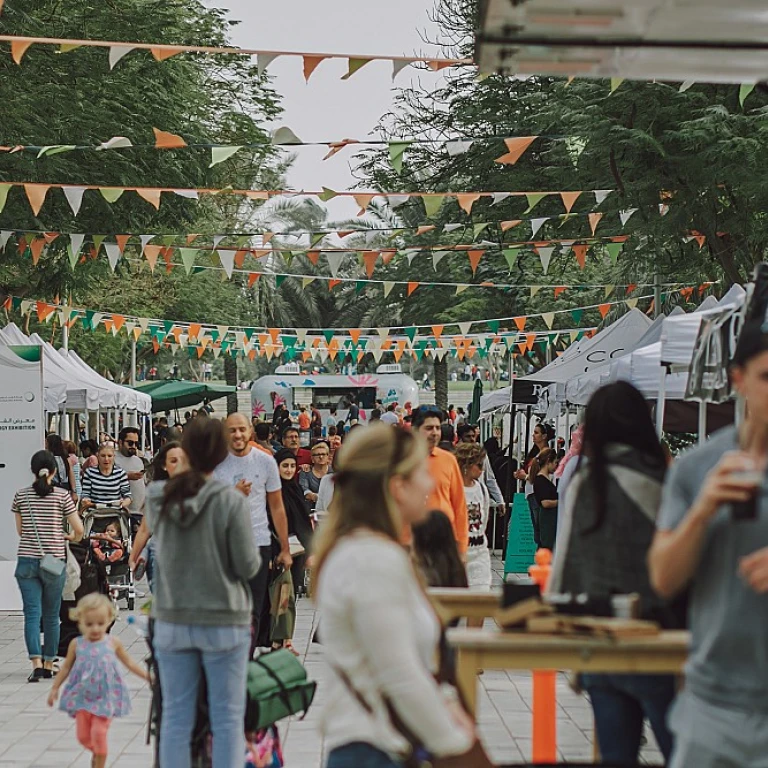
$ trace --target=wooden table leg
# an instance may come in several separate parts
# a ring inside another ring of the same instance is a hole
[[[456,670],[457,684],[466,704],[469,714],[476,719],[477,713],[477,690],[478,686],[477,673],[479,668],[478,659],[478,654],[474,651],[458,649],[456,656]]]

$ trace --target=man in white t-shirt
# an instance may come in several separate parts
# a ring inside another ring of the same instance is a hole
[[[381,421],[384,423],[395,426],[399,424],[399,419],[395,411],[396,407],[396,403],[391,403],[387,408],[386,412],[381,416]]]
[[[144,462],[138,454],[140,442],[139,433],[137,427],[124,427],[120,432],[118,438],[118,450],[115,454],[115,464],[126,472],[130,484],[131,498],[129,510],[132,526],[132,535],[134,535],[143,518],[146,493],[146,487],[144,475],[145,471]]]
[[[289,546],[288,525],[282,495],[282,487],[277,465],[273,458],[251,446],[252,427],[246,416],[240,413],[233,413],[226,419],[226,426],[230,450],[229,456],[214,470],[214,477],[223,483],[234,486],[246,496],[249,503],[254,539],[261,556],[262,565],[258,573],[250,582],[253,601],[253,629],[251,655],[257,646],[268,646],[268,623],[263,620],[268,615],[269,601],[268,596],[270,565],[272,558],[272,542],[269,524],[270,515],[280,546],[280,553],[276,559],[278,564],[288,571],[292,564]]]

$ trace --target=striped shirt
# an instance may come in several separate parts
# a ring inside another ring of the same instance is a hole
[[[120,501],[125,498],[131,498],[130,484],[126,472],[115,464],[110,475],[103,475],[98,467],[89,467],[85,472],[81,481],[82,489],[82,499],[88,499],[98,506]]]
[[[18,557],[42,558],[44,553],[64,560],[66,556],[63,524],[66,517],[77,512],[70,493],[58,488],[53,488],[51,493],[44,497],[39,497],[32,487],[26,487],[16,492],[12,505],[12,512],[22,517],[22,531],[18,551]],[[39,534],[40,544],[35,531],[35,525]],[[34,515],[34,524],[30,516]]]

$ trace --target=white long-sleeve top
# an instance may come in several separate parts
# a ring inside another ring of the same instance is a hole
[[[433,676],[440,631],[438,619],[417,580],[408,556],[402,547],[377,534],[361,531],[343,539],[334,549],[323,567],[318,584],[317,601],[320,617],[323,648],[332,670],[327,702],[321,718],[321,728],[329,750],[354,742],[366,742],[393,756],[405,754],[409,745],[392,726],[382,694],[392,703],[401,718],[431,753],[440,756],[460,754],[471,748],[471,737],[457,726],[446,708],[444,699]],[[372,715],[367,712],[334,670],[340,668],[346,673],[356,690],[373,709]]]

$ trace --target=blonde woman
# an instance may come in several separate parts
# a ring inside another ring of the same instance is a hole
[[[426,501],[433,485],[427,466],[427,446],[416,435],[381,424],[353,431],[340,454],[333,498],[328,517],[317,533],[315,551],[316,595],[323,628],[323,641],[327,660],[333,672],[321,726],[329,753],[327,768],[401,768],[411,749],[397,722],[403,723],[431,755],[453,758],[461,767],[490,766],[468,718],[460,711],[453,693],[437,684],[432,671],[442,629],[400,541],[403,526],[417,524],[427,517]]]

